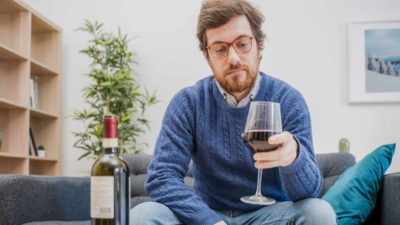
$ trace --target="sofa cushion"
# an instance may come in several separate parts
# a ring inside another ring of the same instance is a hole
[[[376,149],[359,162],[345,171],[339,178],[335,184],[331,187],[323,197],[323,199],[330,203],[338,217],[338,225],[359,225],[366,221],[375,206],[378,194],[380,190],[382,179],[391,162],[395,149],[395,144],[387,144]]]

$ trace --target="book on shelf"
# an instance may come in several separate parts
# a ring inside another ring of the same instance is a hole
[[[34,156],[38,156],[38,153],[36,144],[33,134],[32,128],[30,128],[29,131],[29,151],[30,155]]]
[[[30,156],[34,156],[35,155],[34,148],[30,137],[29,139],[29,154]]]
[[[36,108],[36,109],[40,108],[39,96],[38,83],[38,79],[40,79],[36,76],[34,76],[30,78],[29,87],[29,104],[31,108]]]
[[[29,83],[29,105],[32,109],[34,106],[34,82],[33,78],[30,78]]]

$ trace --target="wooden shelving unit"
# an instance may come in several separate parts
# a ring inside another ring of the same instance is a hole
[[[0,173],[47,175],[59,175],[60,129],[60,87],[61,37],[61,29],[28,6],[18,0],[0,0],[0,131],[3,135],[3,142],[0,151]],[[46,156],[42,158],[30,155],[29,150],[29,132],[30,128],[34,135],[36,145],[43,145],[46,150]],[[31,107],[29,97],[30,93],[29,88],[30,79],[34,77],[37,81],[39,107]]]

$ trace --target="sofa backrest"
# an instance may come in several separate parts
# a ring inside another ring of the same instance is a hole
[[[132,155],[128,154],[123,156],[127,163],[130,170],[131,177],[132,181],[131,191],[131,206],[133,207],[142,202],[151,200],[147,193],[144,187],[144,184],[147,178],[147,168],[151,160],[152,155]],[[342,172],[346,169],[354,164],[355,164],[355,158],[352,154],[348,153],[329,153],[327,154],[317,154],[317,161],[322,174],[324,178],[324,184],[319,196],[322,196],[326,191],[337,179]],[[191,166],[189,166],[188,174],[184,181],[185,181],[186,185],[192,188],[193,186],[193,179],[191,170]]]
[[[90,217],[90,177],[72,177],[50,176],[20,175],[6,175],[0,174],[0,225],[20,225],[28,222],[37,221],[73,221],[88,220]]]
[[[328,153],[324,154],[316,154],[318,164],[323,177],[324,177],[324,183],[319,196],[321,196],[326,193],[326,192],[336,181],[341,174],[348,168],[355,164],[357,162],[353,154],[347,153]]]

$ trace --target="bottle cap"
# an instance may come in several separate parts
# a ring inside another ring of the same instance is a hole
[[[111,115],[106,115],[105,117],[104,115],[103,124],[104,125],[103,132],[103,137],[106,138],[118,138],[118,122],[116,117]]]

